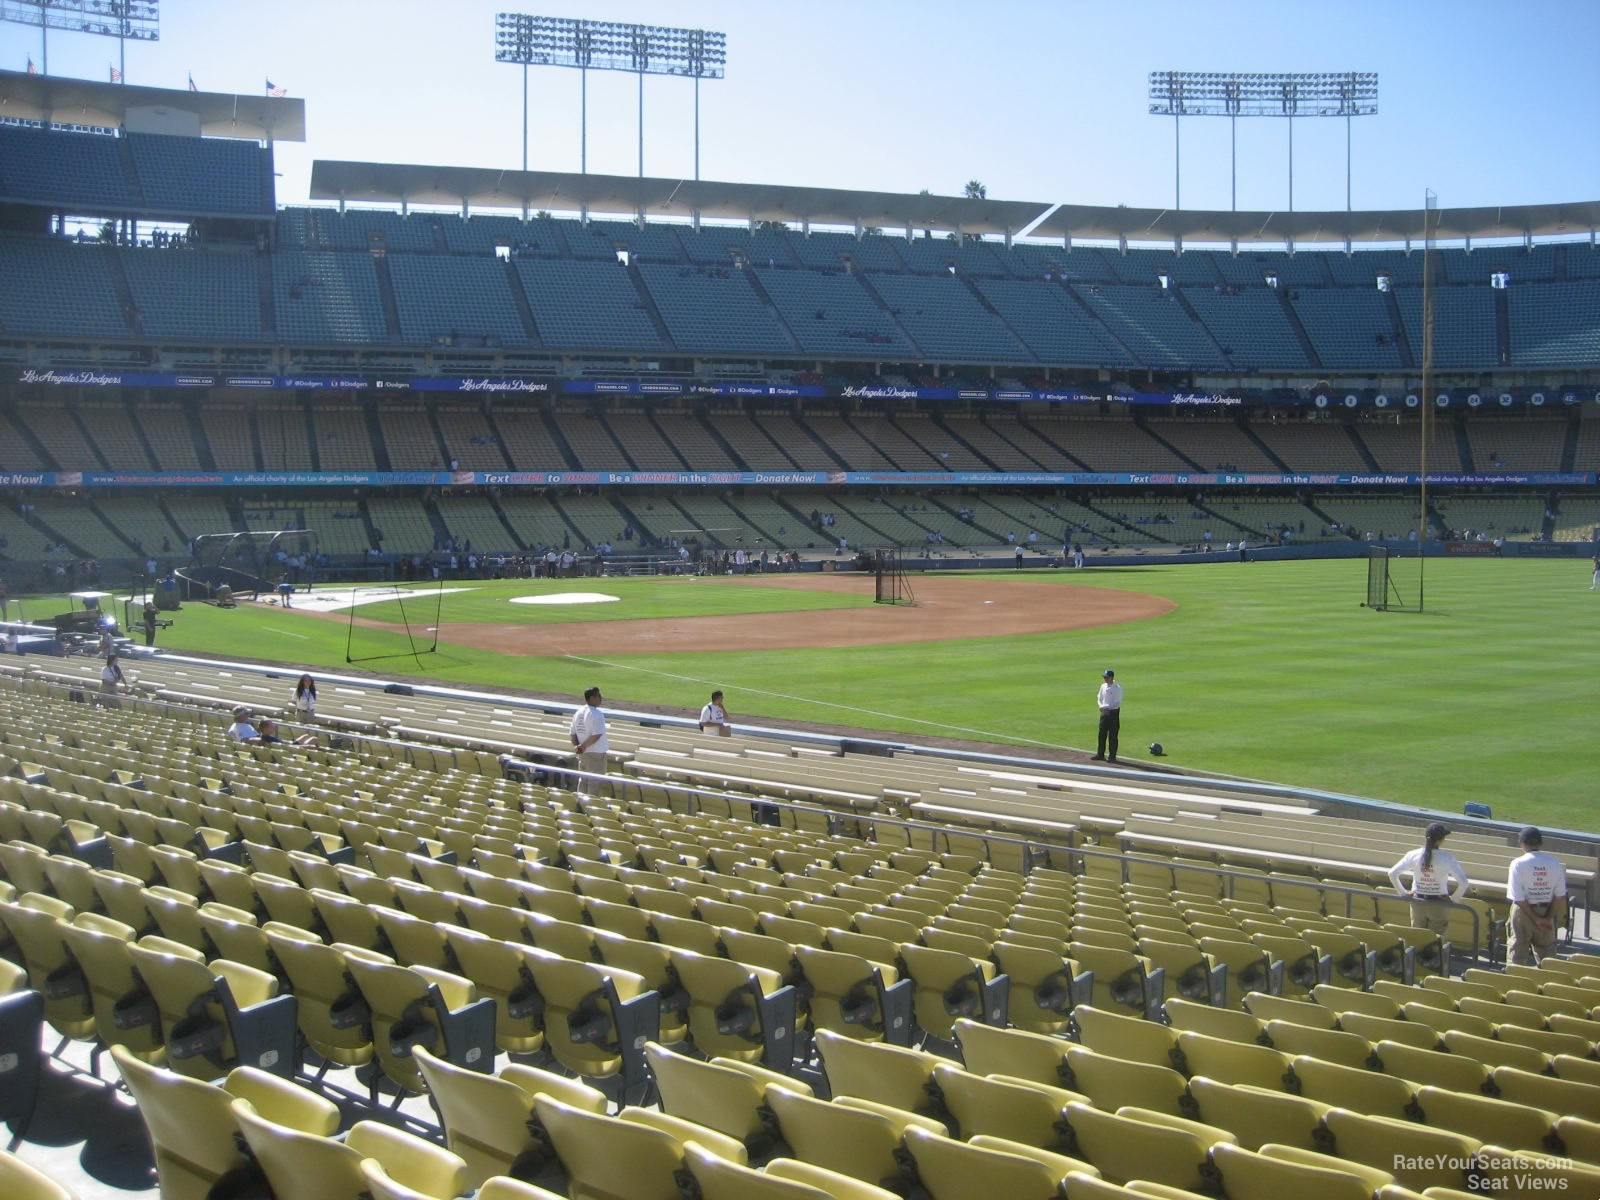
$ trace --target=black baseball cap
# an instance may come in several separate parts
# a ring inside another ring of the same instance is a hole
[[[1103,673],[1103,677],[1108,678],[1113,678],[1115,674],[1114,670],[1106,669]]]
[[[1537,846],[1542,845],[1542,834],[1539,828],[1533,826],[1523,827],[1519,834],[1519,844],[1525,846]]]

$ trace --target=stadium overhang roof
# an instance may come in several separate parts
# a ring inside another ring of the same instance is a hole
[[[344,161],[317,159],[312,165],[310,199],[391,205],[412,204],[478,209],[522,209],[745,221],[766,221],[884,229],[926,228],[989,235],[1027,233],[1031,238],[1160,243],[1395,243],[1422,238],[1422,210],[1249,212],[1102,207],[715,181]],[[1585,234],[1600,228],[1600,201],[1562,204],[1440,209],[1437,238],[1448,241]]]
[[[1354,211],[1254,212],[1117,208],[1063,205],[1037,226],[1030,236],[1042,238],[1200,243],[1256,242],[1305,244],[1421,241],[1424,232],[1422,209]],[[1436,238],[1446,241],[1589,233],[1600,226],[1600,201],[1565,204],[1439,209]]]
[[[117,129],[124,126],[129,109],[168,109],[196,116],[202,135],[243,139],[304,142],[305,138],[305,103],[303,99],[135,86],[0,70],[0,117]]]
[[[621,214],[748,221],[773,221],[900,229],[914,226],[995,235],[1018,232],[1051,208],[1048,203],[971,199],[960,197],[660,178],[319,160],[313,163],[309,198],[364,203],[440,205]]]

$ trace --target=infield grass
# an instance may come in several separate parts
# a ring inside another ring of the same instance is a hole
[[[1122,757],[1139,760],[1151,741],[1162,741],[1173,764],[1456,811],[1468,800],[1489,803],[1497,817],[1584,829],[1600,829],[1589,796],[1600,777],[1600,666],[1592,649],[1600,619],[1600,594],[1590,592],[1587,560],[1432,560],[1426,564],[1427,611],[1378,613],[1364,609],[1365,560],[1137,567],[993,575],[1009,585],[1055,588],[1066,584],[1151,593],[1174,600],[1177,610],[1149,621],[1051,634],[818,650],[518,658],[444,644],[438,654],[362,661],[368,671],[572,695],[597,682],[615,705],[642,702],[697,708],[712,686],[725,688],[734,720],[763,716],[1030,745],[1092,747],[1099,672],[1112,666],[1126,688]],[[444,638],[452,621],[592,620],[848,607],[867,603],[872,583],[863,577],[861,596],[752,587],[734,582],[682,579],[483,583],[444,599]],[[333,671],[345,668],[345,624],[246,606],[229,612],[187,604],[160,644],[197,653],[240,654]],[[621,602],[570,607],[512,606],[507,599],[549,588],[609,592]],[[408,651],[404,636],[358,631],[358,657]],[[1414,595],[1415,561],[1398,566]],[[432,601],[407,603],[413,625]]]

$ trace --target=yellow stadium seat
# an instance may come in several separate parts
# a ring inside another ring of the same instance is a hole
[[[1541,1153],[1553,1151],[1552,1137],[1556,1120],[1555,1114],[1524,1104],[1432,1086],[1425,1086],[1417,1090],[1416,1100],[1422,1119],[1429,1125],[1515,1148]]]
[[[825,1030],[818,1030],[815,1037],[831,1092],[834,1096],[851,1096],[911,1112],[926,1113],[934,1110],[933,1071],[943,1060],[937,1055],[906,1047],[864,1042]]]
[[[298,1068],[297,1003],[292,995],[279,995],[278,980],[271,974],[221,958],[207,964],[197,951],[152,935],[129,947],[135,969],[157,1003],[169,1066],[181,1073],[203,1079],[216,1078],[237,1066],[251,1066],[292,1079]]]
[[[251,1175],[254,1166],[238,1145],[239,1128],[231,1105],[234,1099],[247,1099],[258,1113],[282,1126],[330,1137],[339,1124],[338,1107],[320,1095],[271,1074],[250,1068],[236,1068],[221,1086],[193,1079],[148,1063],[119,1046],[111,1048],[113,1058],[145,1124],[156,1164],[161,1200],[205,1200],[225,1177]]]
[[[905,1142],[921,1182],[933,1200],[971,1200],[973,1196],[1040,1197],[1059,1196],[1067,1176],[1076,1171],[1098,1179],[1099,1171],[1087,1162],[1003,1139],[981,1135],[969,1142],[960,1142],[919,1128],[906,1131]]]
[[[1331,1149],[1331,1140],[1322,1121],[1330,1106],[1312,1099],[1246,1085],[1224,1084],[1197,1074],[1188,1081],[1199,1120],[1232,1133],[1240,1145],[1256,1151],[1265,1143],[1278,1143],[1316,1151]]]
[[[465,1184],[471,1188],[498,1174],[533,1172],[547,1160],[546,1148],[531,1128],[536,1097],[544,1094],[586,1111],[604,1113],[608,1103],[602,1094],[575,1080],[528,1066],[513,1063],[498,1076],[458,1067],[419,1047],[412,1053],[440,1115],[449,1148],[465,1162]]]
[[[0,1150],[0,1195],[6,1196],[8,1200],[77,1200],[76,1194],[12,1154]]]
[[[1294,1161],[1237,1146],[1221,1145],[1213,1148],[1212,1159],[1220,1174],[1222,1186],[1230,1200],[1281,1200],[1285,1197],[1314,1197],[1318,1200],[1373,1200],[1374,1186],[1360,1175],[1337,1168],[1338,1161],[1330,1159],[1327,1166]]]
[[[1086,1096],[1062,1088],[1001,1076],[979,1076],[950,1063],[935,1067],[934,1079],[940,1090],[944,1105],[961,1138],[982,1134],[1007,1137],[1026,1144],[1049,1149],[1061,1149],[1061,1113],[1064,1105],[1073,1100],[1089,1101]]]
[[[423,966],[407,967],[350,956],[345,963],[370,1015],[374,1048],[384,1075],[404,1091],[419,1093],[427,1089],[412,1056],[412,1047],[421,1046],[457,1065],[485,1071],[492,1071],[494,1056],[495,1003],[491,998],[478,998],[471,981]]]
[[[615,1117],[587,1112],[542,1095],[535,1100],[536,1118],[547,1134],[566,1172],[568,1200],[681,1200],[676,1177],[685,1167],[685,1144],[691,1140],[709,1152],[744,1166],[747,1161],[743,1146],[735,1140],[651,1110],[628,1108]]]
[[[701,1200],[894,1200],[894,1193],[822,1168],[786,1159],[768,1163],[763,1170],[754,1170],[704,1150],[697,1142],[689,1141],[684,1147],[686,1165]]]
[[[357,1200],[367,1189],[361,1166],[362,1159],[377,1159],[396,1182],[427,1195],[454,1197],[462,1191],[466,1165],[456,1155],[418,1137],[370,1120],[355,1124],[342,1141],[296,1129],[263,1118],[247,1098],[232,1101],[233,1116],[275,1195],[317,1197],[321,1200]]]

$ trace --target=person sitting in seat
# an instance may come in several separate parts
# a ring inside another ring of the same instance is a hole
[[[263,718],[257,740],[259,744],[269,745],[276,744],[286,744],[286,740],[278,734],[278,727],[276,721]],[[308,732],[293,738],[291,744],[298,746],[313,746],[317,744],[315,735]]]
[[[233,710],[233,722],[227,730],[227,736],[231,739],[242,743],[257,744],[261,742],[260,732],[251,722],[251,715],[248,709],[241,706]]]

